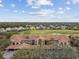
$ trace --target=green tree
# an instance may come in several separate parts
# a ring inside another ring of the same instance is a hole
[[[2,50],[6,48],[8,45],[9,47],[10,42],[9,39],[0,39],[0,50]]]
[[[4,59],[3,55],[2,55],[0,51],[0,59]]]
[[[71,40],[69,41],[71,45],[71,46],[75,47],[79,47],[79,37],[75,36],[76,37],[72,36],[69,36]]]
[[[43,47],[39,47],[34,49],[18,50],[13,56],[12,59],[77,59],[77,54],[73,49],[69,48],[49,48],[51,49]]]

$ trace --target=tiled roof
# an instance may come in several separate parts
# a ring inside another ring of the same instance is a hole
[[[31,36],[33,35],[29,36],[29,40],[36,40],[40,39],[45,40],[57,40],[61,42],[68,42],[70,40],[68,36],[64,35],[38,35],[40,36],[37,35],[33,36],[35,35]],[[34,45],[31,45],[23,43],[21,44],[15,45],[11,45],[6,48],[7,49],[16,49],[29,48],[30,49],[31,48],[35,48]],[[14,42],[18,42],[22,40],[27,40],[25,35],[14,35],[10,38],[12,42],[14,39]]]
[[[63,42],[70,40],[69,39],[69,37],[65,35],[30,35],[32,36],[28,36],[28,39],[31,40],[36,40],[40,39],[45,40],[57,40]],[[10,41],[18,42],[22,40],[27,40],[26,36],[27,38],[27,36],[23,35],[13,35],[10,39],[12,40]]]
[[[25,40],[26,38],[26,36],[24,35],[20,35],[16,34],[16,35],[11,36],[10,40],[11,38],[11,42],[12,41],[18,42],[22,40]]]
[[[28,49],[35,48],[37,46],[27,44],[25,43],[18,45],[11,45],[6,48],[7,49]]]

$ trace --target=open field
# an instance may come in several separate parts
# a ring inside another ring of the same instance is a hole
[[[22,31],[19,33],[30,34],[68,34],[72,35],[75,34],[79,34],[79,31],[77,30],[25,30],[27,31]]]

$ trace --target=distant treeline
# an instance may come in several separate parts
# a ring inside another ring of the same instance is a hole
[[[27,23],[23,22],[1,22],[0,25],[1,29],[3,26],[4,28],[11,27],[15,27],[24,26],[22,27],[26,26]]]
[[[42,25],[46,27],[50,27],[52,25],[57,28],[59,27],[62,28],[59,26],[63,26],[66,27],[64,26],[68,27],[65,29],[75,29],[79,30],[79,23],[77,22],[73,23],[75,22],[0,22],[0,28],[4,28],[13,27],[18,27],[23,26],[21,27],[26,27],[26,25],[31,25],[31,27],[34,26],[32,27]]]
[[[51,25],[49,24],[56,25],[79,25],[79,23],[77,22],[0,22],[0,27],[8,27],[6,26],[11,27],[20,26],[33,25],[41,25],[39,24],[46,25]]]

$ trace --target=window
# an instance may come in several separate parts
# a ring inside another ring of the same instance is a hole
[[[18,43],[17,41],[16,45],[20,44]]]
[[[13,44],[14,45],[15,45],[14,41]]]

